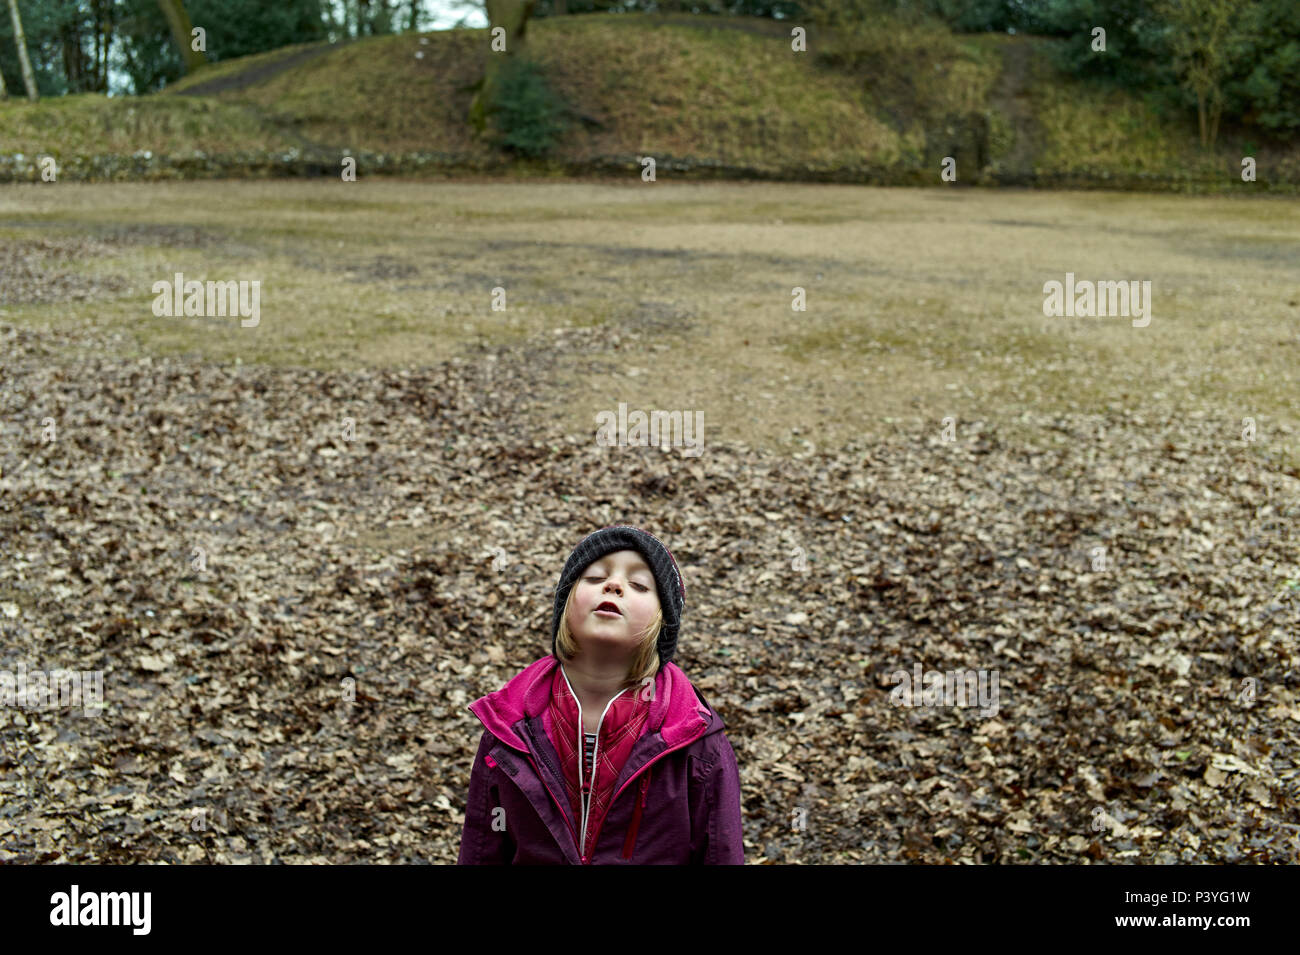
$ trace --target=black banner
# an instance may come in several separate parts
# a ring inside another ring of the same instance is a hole
[[[897,867],[863,866],[744,873],[740,867],[711,871],[696,893],[691,873],[674,873],[679,905],[717,906],[716,915],[744,935],[761,911],[791,919],[837,920],[922,939],[970,930],[972,939],[1044,931],[1071,941],[1136,937],[1179,944],[1191,934],[1226,943],[1256,939],[1282,930],[1284,910],[1294,897],[1294,877],[1278,867]],[[597,901],[612,887],[608,878],[593,882],[577,872],[572,883],[547,881],[541,894],[533,877],[515,882],[511,873],[449,867],[214,867],[0,866],[1,911],[9,940],[77,934],[78,942],[99,936],[129,945],[154,941],[221,943],[255,937],[259,942],[328,943],[427,929],[433,920],[445,929],[527,924],[501,920],[503,906],[528,909],[530,897],[550,906],[565,899]],[[641,888],[641,875],[627,870],[619,877],[633,892]],[[662,892],[662,881],[644,882],[646,893]],[[618,908],[600,918],[627,918]],[[646,866],[642,875],[663,874]]]

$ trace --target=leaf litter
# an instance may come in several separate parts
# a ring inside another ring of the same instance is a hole
[[[118,357],[124,343],[105,332],[37,330],[0,323],[5,359],[0,467],[0,668],[102,670],[105,711],[94,719],[68,709],[0,709],[0,862],[235,863],[455,862],[470,764],[482,726],[464,707],[548,651],[553,587],[562,562],[582,535],[611,522],[633,522],[666,539],[683,567],[688,597],[677,661],[722,715],[741,768],[747,861],[760,863],[1295,862],[1300,841],[1296,633],[1300,617],[1296,476],[1232,439],[1232,425],[1198,413],[1168,420],[1141,413],[1026,417],[1062,438],[1051,451],[1004,444],[995,421],[964,422],[961,441],[906,431],[800,456],[713,442],[696,458],[671,448],[602,448],[534,410],[584,330],[557,331],[523,344],[479,349],[437,367],[341,372]],[[923,669],[997,671],[1000,695],[994,716],[966,706],[896,706],[897,673]],[[44,418],[55,419],[56,441],[40,441]]]

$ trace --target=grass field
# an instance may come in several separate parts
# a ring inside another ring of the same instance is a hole
[[[559,355],[554,411],[576,435],[592,431],[595,412],[616,407],[702,410],[709,438],[801,450],[886,431],[896,422],[983,421],[1014,434],[1019,413],[1201,412],[1223,422],[1225,442],[1239,435],[1244,417],[1256,419],[1259,451],[1296,460],[1297,448],[1275,429],[1296,426],[1300,340],[1300,243],[1293,201],[1147,197],[1117,194],[916,190],[811,185],[626,183],[515,184],[364,181],[13,187],[0,197],[0,241],[36,262],[34,283],[93,290],[80,296],[43,295],[11,281],[0,293],[0,316],[15,323],[100,324],[128,331],[142,353],[193,353],[208,359],[342,368],[437,363],[470,345],[517,342],[561,326],[590,328],[590,353]],[[260,279],[261,325],[243,329],[237,319],[154,317],[152,284],[177,272],[198,280]],[[1151,281],[1151,322],[1140,329],[1123,317],[1045,318],[1043,284],[1076,279]],[[807,311],[792,310],[794,288],[806,289]],[[492,310],[492,289],[505,289],[505,310]]]

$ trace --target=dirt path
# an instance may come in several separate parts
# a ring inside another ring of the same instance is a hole
[[[1029,181],[1034,175],[1034,159],[1037,152],[1038,131],[1030,104],[1029,84],[1031,79],[1033,51],[1026,42],[1011,42],[1003,50],[1003,70],[992,97],[992,104],[1008,118],[1014,134],[1014,144],[1010,153],[1001,163],[999,179],[1005,181]]]
[[[270,80],[287,70],[353,42],[349,39],[340,42],[319,44],[269,63],[197,84],[175,93],[184,96],[212,96],[242,90]],[[290,125],[280,121],[256,105],[241,101],[236,105],[304,152],[333,148],[329,145],[306,138]]]
[[[275,61],[233,74],[217,78],[177,91],[176,95],[191,96],[209,96],[241,90],[254,85],[268,81],[286,70],[351,43],[351,39],[333,43],[321,43]]]

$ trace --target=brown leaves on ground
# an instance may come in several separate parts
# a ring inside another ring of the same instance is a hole
[[[0,860],[99,862],[454,862],[478,722],[464,707],[549,650],[552,590],[564,558],[583,535],[610,522],[633,522],[664,538],[682,563],[688,594],[678,661],[725,719],[741,768],[750,862],[1296,862],[1297,810],[1297,480],[1238,439],[1232,421],[1186,418],[1030,419],[1060,439],[1050,452],[1004,445],[995,422],[959,422],[956,442],[942,442],[939,429],[792,459],[707,442],[698,459],[655,448],[604,448],[532,411],[569,333],[428,369],[335,373],[112,357],[122,343],[0,325],[5,361],[0,468],[0,668],[103,670],[105,711],[97,719],[64,709],[0,711]],[[894,706],[896,671],[997,670],[1000,696],[995,716],[964,706]]]
[[[79,260],[106,255],[110,250],[109,245],[94,239],[40,239],[23,242],[0,242],[0,306],[92,301],[106,294],[121,292],[128,284],[117,277],[97,277],[85,274],[70,266]]]

